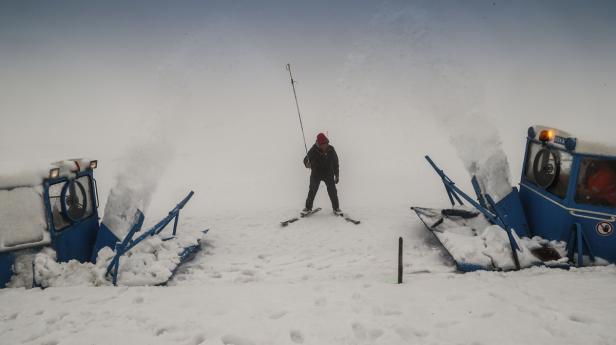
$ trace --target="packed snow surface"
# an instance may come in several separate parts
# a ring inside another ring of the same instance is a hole
[[[616,342],[611,320],[616,308],[616,301],[609,287],[616,283],[616,268],[612,266],[565,270],[534,268],[509,273],[489,272],[458,274],[417,218],[407,209],[353,209],[352,215],[363,220],[359,227],[348,223],[326,210],[283,228],[278,222],[295,214],[288,210],[273,210],[267,213],[249,213],[221,212],[205,218],[186,218],[182,229],[211,227],[201,253],[178,273],[166,287],[55,287],[44,289],[7,289],[0,291],[0,334],[6,344],[215,344],[319,344],[581,344],[612,344]],[[396,285],[398,239],[404,238],[404,284]]]
[[[469,187],[467,172],[478,175],[485,190],[497,200],[512,187],[501,150],[509,154],[513,176],[519,176],[527,126],[535,122],[554,123],[590,135],[612,138],[614,123],[613,62],[613,11],[602,10],[600,18],[571,5],[551,6],[518,2],[464,2],[464,8],[391,1],[349,6],[311,2],[298,10],[295,2],[280,2],[270,9],[263,3],[216,8],[171,5],[158,10],[148,2],[147,9],[65,6],[53,11],[5,6],[8,51],[0,107],[4,116],[0,147],[3,159],[97,152],[106,168],[96,171],[103,204],[118,168],[124,168],[106,208],[122,225],[131,220],[136,208],[164,208],[188,187],[197,191],[188,211],[199,217],[187,221],[182,228],[211,228],[201,254],[165,287],[89,287],[92,278],[46,289],[7,289],[0,291],[0,343],[37,345],[140,344],[264,344],[616,344],[614,329],[616,270],[614,266],[566,270],[533,268],[517,272],[457,274],[439,246],[408,208],[408,203],[438,208],[447,202],[438,178],[422,158],[427,153],[462,187]],[[292,62],[308,142],[320,131],[327,131],[341,158],[341,181],[338,185],[343,209],[363,221],[356,227],[325,211],[281,229],[277,222],[297,214],[306,193],[308,178],[301,162],[304,152],[285,66]],[[171,141],[178,151],[170,156],[163,147],[125,158],[120,155],[144,136],[156,143]],[[397,242],[404,238],[404,284],[396,285]],[[124,233],[105,213],[105,224]],[[19,271],[28,271],[21,260]]]

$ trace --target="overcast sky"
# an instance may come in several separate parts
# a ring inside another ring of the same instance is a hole
[[[301,160],[303,148],[284,64],[292,62],[298,83],[298,90],[309,140],[321,129],[334,137],[351,166],[375,145],[386,148],[378,164],[387,171],[376,173],[377,180],[391,174],[399,177],[396,183],[417,184],[418,179],[403,180],[428,151],[454,152],[446,138],[434,149],[430,139],[456,128],[443,129],[456,114],[475,114],[494,125],[509,156],[514,177],[519,174],[526,127],[538,123],[561,127],[581,137],[614,143],[616,72],[616,1],[271,1],[97,1],[0,1],[0,154],[3,165],[19,160],[53,160],[81,156],[100,158],[103,181],[110,186],[120,164],[138,145],[173,147],[172,152],[160,155],[177,173],[167,173],[162,191],[173,196],[190,187],[203,190],[231,206],[244,193],[261,194],[284,176],[298,175],[279,188],[299,185],[293,195],[303,200],[305,177],[293,164]],[[218,188],[213,182],[237,186],[237,192]],[[397,163],[411,156],[408,166]],[[370,170],[363,161],[356,169]],[[251,169],[279,173],[254,173]]]

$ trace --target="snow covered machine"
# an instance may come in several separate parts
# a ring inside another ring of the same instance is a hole
[[[18,174],[0,179],[0,288],[11,286],[50,286],[69,285],[77,279],[86,280],[89,285],[115,285],[122,274],[120,267],[126,263],[127,285],[156,285],[165,283],[181,263],[189,259],[200,247],[198,238],[178,240],[176,233],[180,211],[193,195],[192,191],[161,221],[137,237],[133,238],[141,228],[145,216],[137,209],[133,219],[129,219],[128,233],[120,235],[117,230],[99,222],[97,184],[93,174],[98,162],[94,160],[75,159],[54,163],[51,170],[46,169],[26,174]],[[152,258],[168,256],[164,269],[147,267]],[[169,234],[162,236],[161,231],[173,220],[173,229]],[[134,270],[150,271],[145,273],[152,279],[140,279]],[[136,245],[150,241],[145,247]],[[161,253],[162,248],[168,249],[166,253]],[[141,265],[131,262],[131,257]],[[65,280],[60,276],[69,276]]]
[[[426,155],[427,160],[441,178],[452,205],[449,209],[412,208],[454,261],[458,270],[465,272],[480,270],[510,270],[539,265],[553,267],[568,267],[573,264],[577,266],[612,263],[616,262],[616,236],[614,230],[616,219],[616,149],[605,145],[582,141],[563,131],[541,126],[535,126],[528,129],[525,154],[519,188],[513,187],[511,192],[496,202],[482,187],[482,183],[474,175],[471,181],[476,195],[475,199],[465,193]]]

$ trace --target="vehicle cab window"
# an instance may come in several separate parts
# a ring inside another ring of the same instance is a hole
[[[548,192],[560,198],[564,199],[567,193],[567,189],[571,172],[573,157],[570,153],[533,142],[529,146],[526,168],[524,175],[531,182],[544,189]]]
[[[593,158],[582,158],[580,165],[580,171],[576,187],[576,193],[575,200],[577,203],[597,206],[616,208],[616,160],[609,160]]]
[[[70,225],[92,216],[94,207],[94,201],[92,197],[91,180],[89,176],[85,175],[76,179],[54,184],[49,187],[49,195],[52,214],[52,220],[56,231],[60,231],[66,228]]]

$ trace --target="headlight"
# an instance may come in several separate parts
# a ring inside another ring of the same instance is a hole
[[[550,130],[542,130],[539,135],[539,140],[543,142],[550,141],[554,138],[554,131]]]
[[[50,169],[49,176],[50,179],[55,179],[59,177],[60,173],[60,169],[58,168],[52,168],[54,169]]]

